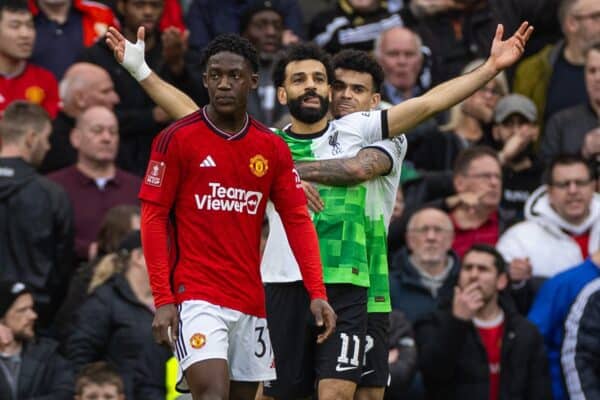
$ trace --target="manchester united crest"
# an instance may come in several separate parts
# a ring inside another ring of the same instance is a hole
[[[206,336],[200,333],[195,333],[190,339],[190,343],[191,347],[195,349],[199,349],[203,347],[206,342]]]
[[[263,157],[262,155],[258,154],[251,158],[249,165],[251,171],[255,176],[259,177],[263,177],[267,173],[268,169],[268,160]]]
[[[29,86],[25,91],[25,98],[29,101],[36,104],[41,104],[43,101],[45,97],[45,93],[43,89],[41,87],[37,86]]]

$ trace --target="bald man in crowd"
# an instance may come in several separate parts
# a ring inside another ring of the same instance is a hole
[[[409,220],[406,236],[406,246],[396,252],[391,259],[390,288],[392,307],[402,311],[411,322],[436,309],[441,300],[450,298],[457,281],[460,261],[455,252],[451,249],[454,237],[454,227],[448,213],[436,208],[426,207],[414,213]]]
[[[77,163],[48,175],[50,179],[61,185],[67,193],[74,209],[75,231],[75,252],[78,260],[89,260],[95,253],[95,242],[102,221],[107,211],[114,206],[125,204],[138,205],[137,195],[141,182],[138,177],[117,168],[115,163],[119,145],[119,128],[116,116],[111,109],[105,106],[96,105],[88,108],[78,116],[70,136],[71,143],[77,152]]]
[[[43,173],[48,173],[75,164],[77,160],[77,152],[70,143],[70,133],[75,125],[75,119],[91,106],[103,106],[111,110],[119,101],[119,97],[114,89],[114,85],[108,73],[102,68],[94,64],[82,62],[73,64],[66,72],[60,83],[59,88],[62,105],[62,109],[53,122],[53,130],[50,139],[51,148],[39,169]]]

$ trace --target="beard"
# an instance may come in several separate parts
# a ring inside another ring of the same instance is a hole
[[[323,118],[327,114],[329,107],[329,100],[327,97],[319,96],[316,92],[312,91],[296,98],[288,101],[288,106],[290,114],[295,118],[304,123],[315,123]],[[310,97],[317,97],[320,102],[320,108],[310,108],[302,106],[303,101]]]

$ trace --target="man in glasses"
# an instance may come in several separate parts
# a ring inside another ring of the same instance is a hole
[[[527,285],[532,294],[536,293],[541,282],[574,265],[579,264],[592,253],[600,248],[600,195],[595,193],[595,182],[592,170],[582,157],[575,155],[562,155],[553,160],[545,174],[545,184],[532,194],[525,205],[525,221],[514,226],[504,233],[498,243],[498,249],[510,264],[509,271],[513,281],[519,281],[517,285]],[[520,276],[517,280],[515,271],[520,271]]]

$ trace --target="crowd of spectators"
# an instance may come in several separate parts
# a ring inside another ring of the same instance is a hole
[[[537,28],[522,61],[457,105],[407,131],[408,148],[388,237],[390,291],[392,307],[389,342],[391,380],[386,399],[600,399],[600,65],[600,0],[579,0],[207,0],[0,0],[0,398],[13,400],[33,398],[90,400],[96,398],[139,400],[175,399],[176,365],[171,353],[152,342],[151,329],[154,308],[139,232],[138,190],[148,162],[152,139],[173,120],[116,61],[103,36],[114,25],[133,43],[144,27],[146,62],[162,78],[187,94],[200,106],[208,102],[200,61],[203,48],[220,33],[237,32],[254,44],[260,57],[258,89],[249,96],[248,113],[267,126],[282,127],[290,122],[287,107],[279,104],[272,72],[283,49],[294,42],[313,41],[333,55],[344,49],[367,50],[383,69],[380,109],[422,94],[436,84],[481,66],[499,22],[511,33],[525,19]]]

